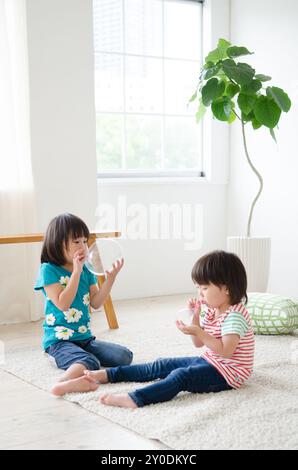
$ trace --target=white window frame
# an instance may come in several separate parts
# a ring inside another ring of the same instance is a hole
[[[120,170],[101,170],[97,172],[97,176],[98,180],[116,182],[120,180],[130,182],[139,180],[143,182],[147,180],[158,181],[179,179],[177,180],[188,180],[196,181],[205,179],[204,160],[204,143],[203,120],[198,125],[198,132],[200,135],[200,142],[201,166],[197,169],[179,169],[139,170],[126,169]],[[198,3],[202,3],[201,29],[201,58],[203,58],[203,28],[204,6],[204,2],[207,0],[174,0],[187,3],[191,1]],[[138,113],[124,112],[115,112],[111,113],[99,112],[96,111],[96,116],[101,114],[130,115],[140,114]],[[161,117],[188,117],[190,115],[160,114]],[[142,57],[142,55],[123,53],[123,56]],[[141,113],[145,116],[149,116],[153,114]],[[157,58],[154,56],[148,56],[145,58]],[[168,59],[164,55],[161,59]],[[95,54],[102,52],[96,50]],[[191,62],[191,59],[186,61]]]

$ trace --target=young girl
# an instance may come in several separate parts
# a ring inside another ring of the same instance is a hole
[[[65,213],[54,218],[50,223],[46,232],[42,249],[40,271],[34,289],[42,291],[45,297],[45,313],[43,345],[44,350],[55,359],[57,367],[66,371],[58,384],[53,387],[52,391],[56,396],[61,394],[61,384],[65,381],[72,380],[73,391],[87,391],[96,389],[98,385],[84,379],[83,374],[85,370],[97,370],[101,367],[130,365],[132,358],[132,352],[120,345],[96,340],[90,329],[89,305],[95,309],[99,308],[104,302],[110,292],[116,277],[123,265],[123,259],[116,262],[110,272],[106,272],[106,280],[99,290],[96,276],[88,270],[84,264],[87,252],[87,244],[89,236],[89,231],[85,223],[79,218],[71,214]]]
[[[170,400],[183,390],[194,393],[217,392],[239,388],[249,378],[253,369],[254,347],[254,336],[250,317],[242,301],[247,301],[247,281],[245,269],[241,261],[236,255],[222,251],[215,251],[200,258],[195,264],[192,270],[192,278],[199,290],[199,299],[190,299],[188,305],[194,312],[192,323],[189,327],[181,321],[176,322],[177,328],[183,333],[191,336],[195,347],[207,346],[202,356],[159,359],[151,363],[136,365],[115,367],[93,372],[85,371],[86,380],[95,385],[111,382],[145,382],[160,379],[152,384],[138,389],[127,394],[105,394],[100,397],[101,404],[133,408]],[[205,315],[201,318],[201,303],[206,303],[209,307]],[[64,383],[64,393],[72,391],[72,382]]]

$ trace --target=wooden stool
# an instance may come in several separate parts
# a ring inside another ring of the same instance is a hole
[[[6,236],[0,236],[0,244],[12,244],[25,243],[42,242],[44,238],[44,234],[40,233],[35,234],[29,234]],[[115,329],[119,328],[115,311],[113,305],[112,300],[110,294],[104,304],[104,308],[109,327],[111,329]],[[99,233],[91,232],[88,242],[88,247],[95,242],[96,238],[117,238],[122,234],[119,232],[97,232]],[[99,286],[103,284],[106,276],[102,275],[97,277]]]

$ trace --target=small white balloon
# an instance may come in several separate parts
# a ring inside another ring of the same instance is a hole
[[[118,260],[122,259],[122,250],[119,244],[114,239],[106,238],[97,238],[95,242],[89,247],[87,255],[85,262],[86,267],[95,275],[105,275],[105,271],[109,271],[113,268],[113,264]]]
[[[176,319],[179,320],[183,321],[186,325],[191,325],[194,313],[195,312],[191,309],[185,308],[180,310],[179,310],[176,315]]]

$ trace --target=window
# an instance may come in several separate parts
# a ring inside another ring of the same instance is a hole
[[[190,0],[93,0],[94,16],[95,82],[97,154],[97,167],[100,176],[141,176],[200,175],[202,168],[202,127],[195,122],[195,109],[187,104],[197,84],[201,65],[202,5],[200,1]]]

